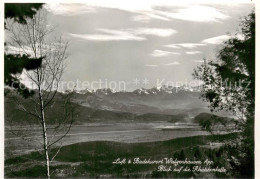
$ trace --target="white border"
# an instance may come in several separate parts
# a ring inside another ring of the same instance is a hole
[[[1,72],[0,79],[0,143],[1,141],[0,148],[0,178],[4,178],[4,82],[4,40],[2,40],[0,44],[0,74]],[[217,4],[222,3],[226,4],[233,3],[255,3],[256,21],[256,28],[256,51],[257,53],[257,49],[260,49],[260,37],[259,33],[260,29],[260,19],[259,15],[260,11],[260,3],[255,0],[252,1],[248,0],[181,0],[183,1],[177,0],[160,0],[163,2],[168,1],[172,2],[176,2],[176,4],[185,3],[213,3]],[[260,101],[256,100],[255,107],[255,165],[255,178],[260,178],[260,147],[259,139],[260,137]],[[42,3],[40,2],[51,3],[60,3],[58,2],[67,3],[84,3],[84,0],[43,0],[23,0],[25,1],[19,0],[5,0],[0,2],[0,39],[4,39],[4,3],[17,2],[35,2]],[[260,68],[260,54],[256,53],[256,80],[256,92],[255,99],[260,99],[260,72],[259,74]],[[132,3],[140,3],[140,1],[146,1],[144,0],[126,0]],[[123,0],[110,0],[112,4]],[[92,0],[92,2],[101,1],[99,0]],[[148,0],[151,1],[153,0]]]

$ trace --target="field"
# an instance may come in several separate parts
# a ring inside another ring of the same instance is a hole
[[[54,173],[52,174],[58,177],[106,177],[140,177],[144,176],[151,177],[157,177],[168,176],[172,177],[176,176],[183,177],[199,176],[199,173],[186,173],[182,174],[162,172],[157,172],[158,165],[116,165],[112,163],[114,161],[118,158],[123,158],[132,159],[137,157],[144,158],[158,159],[168,157],[183,159],[187,158],[194,159],[194,156],[198,157],[200,160],[208,158],[217,161],[216,165],[219,164],[226,166],[225,162],[221,158],[225,161],[223,146],[221,150],[217,147],[210,147],[209,142],[218,142],[218,143],[231,140],[236,136],[232,134],[224,134],[226,135],[210,136],[197,136],[180,138],[164,141],[140,143],[124,143],[120,142],[98,141],[79,143],[65,146],[61,149],[59,154],[54,161],[51,168]],[[43,159],[39,152],[32,152],[32,153],[11,158],[5,160],[5,175],[8,177],[40,177],[44,176]],[[219,176],[214,174],[208,174],[211,176]]]

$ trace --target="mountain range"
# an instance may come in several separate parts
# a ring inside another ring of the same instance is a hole
[[[208,108],[208,103],[203,101],[200,97],[201,93],[198,87],[189,88],[185,86],[177,87],[171,87],[164,86],[160,87],[155,87],[150,89],[146,89],[142,88],[129,92],[124,91],[116,92],[108,88],[104,89],[98,89],[94,91],[88,89],[74,92],[74,97],[72,101],[80,105],[97,109],[113,111],[128,112],[137,114],[154,113],[172,115],[180,114],[184,114],[188,117],[193,117],[198,114],[202,112],[211,112]]]
[[[98,122],[111,121],[156,121],[179,122],[193,122],[194,118],[201,113],[210,113],[207,102],[203,101],[200,97],[201,93],[198,87],[194,88],[188,88],[184,86],[180,87],[169,87],[164,86],[160,87],[156,87],[149,89],[137,89],[131,92],[123,91],[117,92],[110,89],[103,89],[91,90],[87,89],[73,92],[72,101],[77,112],[76,119],[77,123],[93,122],[100,121]],[[7,91],[14,93],[12,89],[5,89],[5,113],[6,118],[16,120],[26,118],[26,117],[21,111],[17,111],[17,107],[10,96]],[[51,118],[55,118],[59,116],[61,111],[63,93],[58,93],[55,98],[56,102],[51,105],[47,112]],[[27,105],[28,107],[32,106],[31,101],[26,99],[21,99],[23,104]],[[222,112],[216,114],[220,116],[228,116],[228,114]]]

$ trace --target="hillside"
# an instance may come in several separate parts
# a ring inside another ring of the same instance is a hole
[[[226,135],[200,136],[188,137],[159,142],[141,143],[123,143],[103,141],[98,141],[74,144],[62,147],[55,161],[52,166],[52,171],[55,171],[55,176],[60,177],[71,177],[98,178],[103,176],[107,176],[111,178],[117,177],[126,178],[128,177],[133,178],[146,176],[147,178],[156,177],[163,178],[161,177],[171,178],[182,177],[189,178],[193,176],[202,177],[199,173],[186,172],[182,173],[168,172],[156,172],[158,165],[137,165],[133,164],[125,165],[116,165],[111,163],[119,158],[133,159],[140,156],[142,160],[145,158],[153,160],[166,158],[177,158],[184,161],[186,157],[191,160],[200,160],[202,161],[207,159],[215,161],[214,166],[225,167],[229,168],[227,161],[227,159],[231,157],[226,154],[228,147],[213,148],[208,145],[209,142],[225,142],[232,141],[236,136],[236,134],[228,134]],[[34,160],[43,161],[41,154],[37,152],[32,152],[32,153],[25,155],[7,159],[5,163],[6,168],[5,173],[6,177],[40,177],[44,176],[44,168],[37,163],[33,163]],[[229,172],[224,175],[216,175],[221,178],[228,177]],[[208,178],[217,177],[213,172]],[[53,154],[56,150],[55,148],[52,152]]]
[[[237,121],[232,118],[218,116],[214,114],[204,113],[200,113],[200,114],[195,117],[194,117],[193,121],[196,123],[197,123],[204,129],[209,131],[213,129],[215,127],[216,129],[216,126],[233,126],[237,124]]]
[[[107,89],[92,91],[88,90],[83,92],[74,92],[72,98],[72,105],[74,109],[74,123],[79,124],[93,122],[121,122],[125,121],[146,122],[158,121],[171,122],[199,122],[195,116],[196,116],[202,113],[210,113],[209,109],[205,106],[208,104],[199,99],[199,91],[183,90],[176,92],[176,89],[171,91],[168,89],[153,89],[143,90],[136,90],[132,92],[112,92],[111,90]],[[35,104],[33,100],[21,98],[11,89],[5,89],[5,116],[6,124],[14,123],[25,124],[29,121],[32,123],[38,123],[33,117],[18,109],[18,106],[13,97],[15,97],[30,110],[34,110]],[[67,95],[63,93],[57,93],[54,102],[46,109],[47,123],[54,123],[55,120],[59,119],[63,113],[64,97]],[[224,115],[220,113],[219,115]]]

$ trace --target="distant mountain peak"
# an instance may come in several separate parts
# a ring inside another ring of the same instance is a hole
[[[200,92],[200,86],[196,86],[192,87],[185,85],[180,86],[176,87],[172,86],[162,85],[163,86],[159,86],[146,89],[147,88],[142,88],[136,89],[131,92],[127,91],[116,91],[112,89],[108,88],[105,88],[93,90],[87,88],[83,90],[76,91],[76,93],[81,94],[94,94],[100,96],[105,96],[114,94],[131,93],[135,94],[136,95],[150,95],[167,94],[171,94],[173,95],[179,92]]]
[[[79,90],[75,92],[77,93],[80,94],[84,94],[82,95],[89,93],[93,93],[95,91],[87,88],[83,90]]]
[[[103,95],[109,95],[115,93],[116,93],[116,91],[112,89],[108,88],[103,88],[101,89],[97,89],[94,93],[94,94]]]

